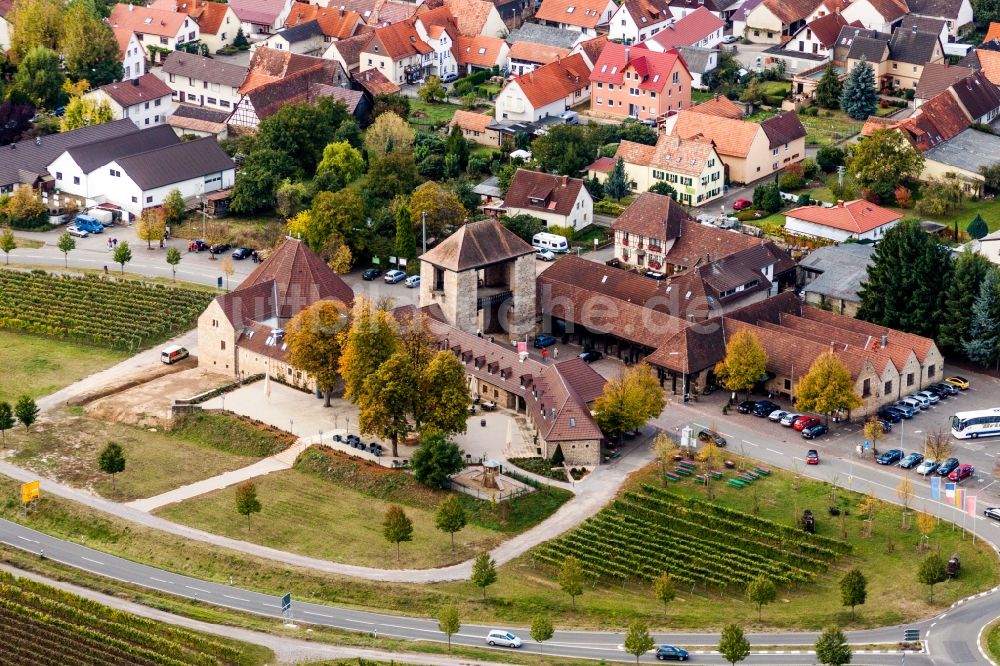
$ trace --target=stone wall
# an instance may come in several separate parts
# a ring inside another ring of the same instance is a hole
[[[556,450],[557,446],[561,447],[567,466],[597,466],[600,462],[600,442],[596,440],[573,440],[575,441],[544,442],[545,457],[551,459]]]
[[[236,375],[237,370],[235,337],[235,330],[216,300],[212,301],[198,319],[198,366],[223,374]]]
[[[517,258],[514,263],[513,276],[510,284],[513,295],[513,307],[509,310],[507,326],[511,338],[521,339],[526,335],[534,333],[536,317],[536,275],[535,260],[533,255],[526,255]]]

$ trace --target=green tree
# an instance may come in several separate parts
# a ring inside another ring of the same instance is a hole
[[[173,281],[176,282],[176,275],[177,267],[181,261],[182,257],[180,250],[174,247],[172,247],[167,249],[165,258],[167,263],[171,266],[173,277]]]
[[[715,375],[724,388],[733,392],[746,391],[748,396],[751,389],[765,374],[768,360],[767,355],[756,333],[749,329],[740,329],[731,336],[726,346],[726,357],[715,366]]]
[[[777,589],[774,583],[771,579],[764,576],[759,576],[750,582],[747,588],[747,599],[758,607],[759,621],[762,617],[762,609],[763,605],[770,604],[777,600]]]
[[[61,23],[62,29],[60,48],[68,74],[75,81],[86,80],[95,88],[122,79],[123,67],[119,59],[120,48],[111,28],[88,2],[72,2],[67,5]]]
[[[997,269],[991,267],[984,276],[972,308],[967,337],[963,345],[963,351],[970,360],[985,367],[993,364],[998,359],[998,333],[1000,333],[1000,276]]]
[[[60,59],[57,53],[44,47],[37,46],[30,49],[21,60],[14,78],[14,89],[36,107],[51,110],[61,106],[67,97],[62,88],[66,78],[61,69]]]
[[[422,223],[423,215],[426,214],[427,233],[429,238],[442,239],[463,224],[466,218],[466,211],[460,200],[453,192],[442,187],[436,182],[430,181],[421,185],[414,190],[409,202],[409,207],[412,223],[415,228]]]
[[[828,173],[833,171],[839,166],[844,165],[845,153],[841,148],[832,145],[823,146],[817,151],[816,160],[818,166],[824,171]]]
[[[413,538],[413,526],[412,522],[401,507],[394,504],[389,507],[385,515],[383,522],[383,536],[390,543],[396,545],[397,562],[400,557],[400,544],[403,542],[410,542]]]
[[[866,602],[867,594],[867,580],[862,571],[855,567],[850,570],[844,575],[839,584],[840,588],[842,606],[851,606],[852,620],[856,618],[855,609],[857,605],[862,605]]]
[[[16,402],[14,408],[14,413],[20,423],[24,426],[26,430],[30,430],[31,425],[37,420],[40,410],[34,400],[29,396],[25,395],[21,395]]]
[[[420,402],[414,409],[419,428],[434,432],[451,433],[465,432],[468,418],[468,408],[471,402],[467,377],[463,365],[452,352],[442,350],[431,357],[430,361],[422,371],[420,378],[421,397]]]
[[[439,611],[438,620],[438,629],[447,635],[448,647],[449,653],[451,648],[451,636],[458,633],[461,627],[458,611],[455,605],[446,605]]]
[[[944,308],[936,341],[939,347],[946,353],[963,353],[963,343],[967,339],[969,327],[971,323],[973,305],[980,290],[980,286],[987,272],[993,270],[990,261],[982,254],[967,248],[955,259],[953,277],[947,282],[943,304]]]
[[[384,201],[390,200],[397,196],[411,194],[420,182],[420,178],[413,155],[399,151],[395,151],[380,158],[376,157],[370,164],[368,173],[367,190],[371,196]]]
[[[537,161],[542,171],[575,177],[591,163],[597,153],[600,138],[588,126],[565,124],[550,126],[548,133],[535,139],[531,146],[532,158]]]
[[[349,245],[355,244],[359,238],[357,230],[365,226],[366,209],[363,200],[354,189],[346,189],[335,192],[319,192],[313,199],[311,208],[307,211],[301,211],[286,224],[290,234],[303,240],[312,249],[317,252],[322,252],[332,237],[343,239]]]
[[[843,85],[832,63],[829,63],[825,69],[816,89],[816,99],[819,106],[826,109],[830,109],[839,108],[843,89]]]
[[[418,96],[424,101],[431,104],[441,101],[447,96],[447,91],[438,76],[431,76],[427,77],[426,81],[418,90]]]
[[[407,259],[409,267],[409,262],[415,260],[417,255],[417,245],[411,213],[407,205],[403,203],[398,208],[396,212],[396,227],[395,248],[396,256]]]
[[[848,170],[859,186],[873,190],[887,200],[903,180],[917,178],[923,169],[924,157],[895,129],[877,129],[870,136],[853,145],[850,158],[847,164]]]
[[[754,76],[748,83],[740,95],[740,101],[747,104],[756,105],[762,104],[766,97],[766,93],[762,85],[758,79]]]
[[[60,131],[68,131],[87,126],[104,124],[113,120],[115,116],[107,99],[98,101],[91,98],[73,97],[66,106],[65,113],[60,120]]]
[[[676,598],[676,590],[673,579],[668,573],[664,572],[653,581],[653,589],[655,597],[664,605],[664,614],[667,615],[668,604]]]
[[[847,115],[856,120],[864,120],[875,113],[878,100],[878,95],[875,85],[875,76],[872,66],[863,58],[852,68],[844,84],[840,102],[841,108]]]
[[[1000,164],[980,166],[979,172],[984,178],[984,187],[986,192],[992,194],[997,194],[1000,190]]]
[[[325,299],[316,302],[300,311],[286,326],[286,339],[289,363],[315,380],[317,388],[323,392],[325,397],[324,407],[330,407],[331,394],[339,379],[338,371],[343,339],[342,333],[349,323],[347,305],[330,299]]]
[[[124,471],[126,466],[126,459],[122,448],[117,442],[109,442],[101,452],[98,457],[98,467],[100,471],[111,475],[114,490],[116,474]]]
[[[363,174],[365,167],[364,160],[360,152],[347,141],[337,141],[329,144],[324,148],[322,157],[316,169],[317,179],[324,185],[323,189],[334,191],[338,190],[355,180]]]
[[[939,180],[935,179],[923,184],[922,195],[915,208],[919,214],[935,217],[943,217],[949,215],[961,205],[965,197],[961,183],[955,178],[945,178]]]
[[[852,655],[850,647],[843,632],[836,626],[828,626],[820,635],[815,643],[816,657],[820,663],[829,666],[843,666],[851,663]]]
[[[629,187],[625,170],[623,158],[619,157],[610,173],[604,186],[604,190],[607,196],[619,201],[629,193]]]
[[[366,380],[370,376],[394,353],[398,344],[398,338],[395,331],[396,323],[391,314],[363,296],[357,296],[351,314],[351,325],[346,334],[339,362],[340,373],[345,385],[344,397],[357,404],[362,397]]]
[[[533,236],[538,233],[544,231],[546,227],[545,223],[541,219],[528,214],[518,214],[513,216],[500,218],[504,225],[522,239],[530,243]]]
[[[488,586],[496,582],[498,575],[496,569],[496,562],[493,560],[488,552],[482,552],[474,559],[471,577],[471,581],[478,587],[482,588],[483,592],[483,598],[485,601]]]
[[[257,148],[251,152],[244,160],[235,182],[230,207],[233,212],[239,214],[249,214],[274,206],[276,190],[284,179],[290,176],[295,169],[295,165],[283,150]]]
[[[241,26],[237,31],[235,38],[234,36],[233,46],[240,50],[245,50],[249,49],[250,45],[249,41],[244,32]]]
[[[650,187],[648,191],[653,193],[671,197],[675,200],[677,200],[677,192],[675,188],[666,181],[659,180]]]
[[[782,200],[780,194],[780,188],[777,182],[773,181],[769,181],[766,183],[758,185],[754,188],[753,197],[753,205],[756,209],[770,214],[778,211],[782,205]]]
[[[433,488],[443,488],[447,486],[452,475],[460,471],[464,467],[461,450],[458,445],[437,433],[426,436],[422,439],[421,444],[413,454],[411,463],[414,475],[417,481]]]
[[[16,59],[21,60],[33,47],[43,47],[53,51],[58,50],[61,36],[64,5],[58,0],[15,0],[7,17],[11,25],[10,47]]]
[[[8,402],[0,402],[0,441],[2,441],[2,447],[5,448],[5,441],[6,431],[13,428],[15,425],[15,418],[13,410],[11,406]]]
[[[17,243],[12,231],[9,229],[4,229],[0,234],[0,248],[5,254],[6,264],[9,264],[9,253],[18,247]]]
[[[379,94],[374,97],[370,119],[372,123],[381,115],[387,112],[391,112],[405,120],[409,118],[410,110],[410,103],[409,99],[399,94]]]
[[[988,226],[981,216],[977,212],[977,214],[967,227],[967,232],[970,237],[977,240],[981,239],[989,233]]]
[[[650,635],[647,626],[640,622],[634,622],[629,625],[624,641],[624,647],[626,652],[635,656],[637,665],[641,656],[656,647],[653,639]]]
[[[665,405],[664,392],[649,365],[644,362],[625,369],[617,376],[606,383],[602,394],[594,403],[593,407],[598,424],[602,430],[618,440],[624,432],[638,429],[650,419],[660,415]]]
[[[945,561],[938,553],[931,553],[925,557],[918,568],[917,577],[919,583],[929,585],[929,592],[931,601],[933,601],[934,586],[939,583],[944,582],[947,578],[947,570]]]
[[[439,505],[435,514],[435,521],[438,529],[449,534],[451,538],[451,548],[453,552],[455,548],[455,533],[462,530],[466,526],[468,518],[467,514],[458,495],[453,493],[449,495]]]
[[[261,511],[262,505],[257,495],[256,486],[253,481],[248,480],[238,485],[235,491],[235,503],[238,514],[246,516],[249,532],[251,525],[251,515]]]
[[[720,642],[718,646],[718,651],[722,657],[728,661],[733,666],[737,663],[745,660],[750,654],[750,644],[744,634],[742,627],[734,623],[724,625],[720,638]]]
[[[132,253],[129,247],[128,242],[123,240],[114,249],[112,257],[114,262],[121,264],[121,273],[124,274],[124,266],[133,259]]]
[[[796,390],[796,409],[805,412],[817,412],[827,416],[841,410],[852,410],[862,405],[861,399],[855,392],[855,385],[850,372],[843,362],[832,351],[826,351],[815,359],[809,370],[798,383]]]
[[[68,253],[77,247],[75,240],[68,232],[64,232],[59,236],[57,244],[58,249],[64,253],[64,266],[68,268]]]
[[[446,144],[446,155],[455,156],[461,169],[465,169],[468,165],[470,152],[469,143],[463,135],[462,130],[458,125],[453,125],[448,137]]]
[[[164,200],[162,207],[165,217],[166,224],[173,225],[178,225],[182,223],[186,212],[186,206],[183,195],[178,188],[173,188],[168,193]]]
[[[867,273],[867,278],[859,292],[858,318],[887,327],[932,338],[936,337],[944,306],[943,300],[952,274],[953,265],[948,248],[940,244],[937,239],[924,232],[918,221],[904,220],[888,231],[876,246]]]
[[[571,597],[573,609],[576,610],[575,598],[583,593],[583,579],[584,575],[583,570],[579,561],[576,557],[568,556],[564,560],[559,574],[558,581],[561,589]]]
[[[261,121],[258,131],[258,150],[269,150],[280,151],[291,161],[297,173],[309,178],[313,175],[326,147],[333,139],[336,129],[348,116],[345,105],[330,98],[322,98],[316,104],[304,103],[284,104],[275,113]],[[282,177],[292,174],[282,173]]]
[[[539,614],[535,616],[532,621],[530,629],[530,634],[533,640],[539,644],[540,653],[542,650],[542,644],[553,637],[554,633],[554,628],[551,619],[546,615]]]
[[[397,152],[410,153],[415,139],[415,133],[411,126],[402,118],[393,112],[387,112],[378,116],[368,128],[365,134],[365,146],[370,157],[382,157],[391,152]]]

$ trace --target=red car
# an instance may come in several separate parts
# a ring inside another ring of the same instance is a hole
[[[811,416],[801,416],[793,422],[793,428],[797,431],[801,431],[809,427],[820,424],[822,422],[819,418]]]
[[[743,210],[749,208],[753,205],[751,201],[744,199],[737,199],[733,205],[733,209],[737,211]]]
[[[809,450],[806,455],[805,460],[806,464],[813,465],[819,465],[819,456],[817,450]]]
[[[950,473],[948,477],[950,481],[959,482],[965,479],[971,477],[975,474],[975,469],[972,465],[966,464],[962,464]]]

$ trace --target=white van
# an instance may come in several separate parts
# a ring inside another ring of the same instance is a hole
[[[548,250],[557,253],[567,253],[569,250],[568,240],[563,236],[558,235],[545,232],[535,233],[532,239],[532,246],[538,249]]]
[[[188,357],[189,353],[186,348],[176,345],[171,345],[161,351],[161,360],[163,363],[168,365]]]
[[[489,632],[487,639],[488,645],[493,646],[497,645],[514,648],[519,648],[523,645],[520,638],[506,630],[498,630],[494,629]]]

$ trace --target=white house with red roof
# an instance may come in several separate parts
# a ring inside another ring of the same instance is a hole
[[[230,0],[229,4],[239,21],[242,29],[247,37],[255,35],[268,35],[283,27],[286,20],[292,10],[293,0]]]
[[[670,111],[690,108],[692,77],[683,60],[675,50],[660,53],[646,49],[609,42],[605,47],[590,75],[592,89],[591,98],[591,114],[623,118],[628,116],[653,120]]]
[[[673,23],[673,15],[666,0],[623,0],[610,20],[608,35],[610,39],[628,44],[634,44],[648,39],[665,28],[668,23]]]
[[[677,20],[670,19],[666,24],[665,28],[655,33],[648,39],[644,41],[643,45],[651,50],[661,52],[680,47],[692,47],[712,49],[719,45],[724,37],[725,22],[703,7]]]
[[[168,116],[172,113],[174,105],[172,100],[173,90],[155,75],[150,72],[139,77],[108,84],[84,94],[85,98],[93,99],[98,102],[107,101],[112,109],[114,119],[128,118],[141,128],[165,124]]]
[[[145,51],[135,33],[131,29],[120,28],[112,30],[121,52],[120,58],[123,66],[123,81],[141,77],[146,72],[146,62]]]
[[[521,121],[534,122],[550,116],[557,116],[574,106],[586,102],[591,96],[590,72],[582,55],[576,54],[539,67],[531,72],[515,78],[507,83],[495,99],[495,117],[497,121]]]
[[[901,220],[901,214],[861,199],[846,202],[838,201],[835,207],[807,206],[795,208],[786,213],[785,230],[792,234],[823,238],[839,242],[851,239],[876,241],[881,239],[887,231],[896,225]]]
[[[174,51],[182,44],[199,40],[200,32],[198,24],[186,14],[136,5],[118,3],[112,10],[107,20],[110,27],[115,31],[121,30],[135,33],[140,44],[147,50],[152,47],[162,50],[167,53]]]
[[[595,36],[599,33],[598,26],[607,25],[618,8],[614,0],[543,0],[535,14],[535,19],[544,25],[581,32],[587,35]]]

